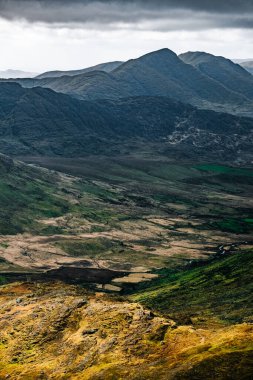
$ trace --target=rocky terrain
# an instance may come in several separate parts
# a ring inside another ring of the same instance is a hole
[[[252,282],[248,276],[247,268],[234,261],[231,266],[224,262],[216,274],[216,308],[210,308],[210,303],[214,302],[212,297],[212,276],[206,279],[205,304],[199,299],[199,310],[194,307],[198,299],[194,293],[193,282],[188,288],[189,306],[193,305],[191,310],[182,310],[183,294],[177,293],[178,303],[173,302],[173,289],[175,292],[175,277],[170,286],[167,279],[167,294],[160,285],[158,292],[172,299],[162,312],[156,312],[156,304],[152,303],[154,291],[151,287],[151,299],[147,296],[148,290],[141,291],[142,302],[151,302],[153,311],[138,303],[133,302],[133,298],[121,297],[99,292],[95,293],[81,287],[57,282],[14,283],[0,287],[0,378],[21,379],[150,379],[200,379],[204,378],[227,379],[250,379],[252,372],[253,333],[252,320],[246,313],[251,311],[242,305],[249,305],[251,293],[249,287]],[[236,294],[231,293],[222,306],[223,320],[219,319],[221,311],[217,297],[222,295],[224,285],[217,277],[222,268],[226,268],[226,278],[229,282],[239,269],[244,283],[236,287]],[[228,319],[232,316],[231,301],[237,309],[237,324]],[[174,313],[177,321],[162,315],[167,311]],[[213,270],[215,263],[201,268],[207,273]],[[244,285],[244,295],[242,301],[238,296],[242,290]],[[201,286],[195,277],[195,286]],[[248,264],[252,262],[248,255]],[[164,297],[160,295],[159,299],[163,301]]]

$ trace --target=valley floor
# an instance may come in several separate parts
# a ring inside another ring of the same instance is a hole
[[[253,175],[251,168],[232,167],[207,163],[175,163],[163,157],[149,158],[144,155],[113,158],[62,159],[58,158],[25,158],[33,165],[25,165],[0,156],[0,305],[0,378],[21,379],[162,379],[192,379],[243,380],[251,379],[253,339],[252,320],[252,261],[253,203],[252,199]],[[39,164],[52,170],[41,169],[33,164]]]

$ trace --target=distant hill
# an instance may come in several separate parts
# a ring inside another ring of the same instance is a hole
[[[88,72],[97,71],[111,72],[112,71],[122,64],[124,62],[118,61],[113,61],[115,62],[111,62],[99,64],[94,66],[82,69],[77,70],[63,71],[49,71],[36,76],[36,79],[53,78],[65,76],[73,76],[86,73]]]
[[[55,78],[33,79],[20,80],[19,83],[26,87],[31,87],[38,86],[50,88],[58,92],[62,92],[81,99],[91,100],[107,98],[108,99],[116,99],[135,96],[164,96],[168,97],[203,108],[208,108],[227,112],[245,114],[249,113],[253,115],[252,108],[253,102],[250,79],[244,94],[242,88],[245,83],[244,77],[242,73],[242,83],[238,85],[239,91],[235,91],[218,80],[201,71],[198,67],[188,64],[178,57],[175,53],[168,49],[163,49],[145,55],[139,58],[128,61],[122,64],[111,72],[94,71],[73,76],[66,76]]]
[[[104,154],[111,155],[130,152],[144,148],[156,153],[160,151],[162,154],[191,158],[234,161],[243,159],[248,162],[252,160],[253,120],[206,110],[199,110],[194,107],[178,102],[167,97],[134,97],[116,100],[81,101],[48,89],[44,89],[39,87],[30,89],[22,88],[18,83],[0,83],[0,151],[6,154],[15,155],[39,155],[72,157],[83,156],[90,154]]]
[[[230,60],[220,56],[216,56],[203,52],[189,52],[179,55],[179,58],[183,60],[184,62],[193,66],[206,75],[224,86],[235,93],[238,93],[250,99],[253,99],[253,77],[243,68],[238,64],[235,63]]]
[[[27,72],[19,70],[15,70],[9,69],[8,70],[2,71],[0,71],[0,78],[8,79],[11,78],[31,78],[36,76],[37,74],[38,73]]]
[[[251,61],[249,61],[241,62],[240,65],[241,66],[246,70],[253,75],[253,60]]]

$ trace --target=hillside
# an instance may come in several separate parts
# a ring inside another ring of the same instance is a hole
[[[80,99],[90,100],[107,98],[108,99],[116,99],[137,96],[163,96],[168,97],[203,108],[222,110],[226,112],[252,115],[252,96],[251,84],[248,83],[246,92],[233,90],[217,80],[210,77],[197,68],[182,61],[175,53],[168,49],[163,49],[145,55],[139,58],[128,61],[124,63],[109,73],[99,71],[95,71],[75,76],[66,76],[58,78],[30,79],[18,81],[25,87],[32,87],[37,86],[50,88],[56,91],[65,93]],[[239,84],[241,89],[243,84]]]
[[[45,72],[36,76],[36,79],[52,78],[66,76],[73,76],[86,73],[88,72],[97,71],[111,72],[112,71],[122,64],[123,62],[119,61],[115,61],[113,62],[109,62],[100,64],[90,67],[82,69],[77,70],[59,71],[61,70],[51,71]]]
[[[234,92],[239,93],[244,96],[250,99],[253,99],[253,77],[244,69],[238,64],[233,63],[232,61],[223,57],[217,56],[212,55],[204,52],[187,52],[178,56],[186,63],[191,65],[199,70],[204,74],[223,85],[227,88]]]
[[[21,163],[1,154],[0,157],[0,187],[1,191],[0,200],[0,235],[14,235],[19,233],[30,232],[39,233],[46,230],[44,225],[40,224],[38,220],[53,215],[61,215],[67,212],[70,206],[68,199],[65,194],[60,190],[68,178],[54,172]]]
[[[200,312],[195,316],[195,301],[190,311],[191,319],[187,324],[176,322],[127,299],[99,293],[95,294],[82,287],[70,286],[63,283],[16,283],[0,287],[1,320],[0,375],[3,378],[37,379],[41,378],[60,379],[82,379],[91,380],[124,378],[129,380],[144,379],[178,380],[211,378],[210,374],[217,380],[235,379],[250,380],[252,372],[253,345],[252,347],[253,330],[246,305],[252,292],[248,265],[252,266],[252,257],[244,251],[242,261],[236,256],[202,267],[203,276],[198,269],[181,276],[181,283],[174,282],[160,287],[156,294],[156,301],[160,308],[166,302],[166,307],[174,314],[182,309],[181,301],[185,305],[185,295],[190,301],[199,299]],[[215,321],[216,313],[203,323],[202,315],[210,312],[209,302],[215,298],[212,291],[219,295],[215,300],[216,307],[220,308],[228,320],[233,318],[233,308],[239,312],[237,324],[228,323],[224,324]],[[145,293],[138,298],[145,303],[153,303],[152,292]],[[205,293],[204,303],[200,304],[199,293],[203,296],[203,290],[200,284],[204,284]],[[226,292],[229,283],[233,285],[228,296]],[[226,299],[221,298],[225,291]],[[240,282],[238,276],[242,276]]]
[[[247,249],[247,244],[243,250],[238,251],[238,248],[222,255],[218,255],[207,263],[194,263],[185,269],[175,271],[171,270],[165,270],[161,271],[161,278],[152,282],[154,284],[144,286],[134,298],[153,310],[160,313],[164,316],[169,316],[180,324],[188,323],[198,325],[204,325],[211,322],[216,323],[229,324],[247,322],[252,322],[252,306],[253,253],[252,249]]]
[[[41,88],[25,89],[15,83],[0,83],[0,99],[2,105],[0,111],[0,149],[3,153],[13,155],[82,156],[89,154],[102,154],[113,155],[122,152],[139,150],[142,144],[148,144],[151,150],[156,150],[158,146],[160,152],[166,155],[175,157],[179,154],[198,159],[227,160],[239,160],[251,161],[252,145],[252,119],[240,118],[230,115],[216,113],[212,111],[200,110],[164,97],[140,97],[115,100],[102,100],[90,102],[77,100],[65,95]]]
[[[251,334],[252,314],[252,269],[253,262],[252,249],[246,249],[242,251],[237,251],[221,257],[217,257],[208,263],[177,271],[164,271],[162,278],[155,281],[153,285],[148,285],[132,298],[135,302],[137,301],[150,308],[155,314],[158,310],[161,315],[166,315],[175,320],[180,325],[188,325],[193,326],[193,334],[201,330],[202,346],[189,348],[185,347],[183,359],[189,364],[174,377],[178,379],[198,379],[209,378],[212,372],[215,379],[250,379],[252,372],[253,347]],[[243,333],[236,339],[227,327],[227,340],[225,344],[224,338],[216,336],[216,342],[214,346],[206,340],[206,331],[209,327],[213,332],[217,326],[229,326],[233,325],[239,328],[241,322],[246,328],[250,344],[241,346],[244,339]]]

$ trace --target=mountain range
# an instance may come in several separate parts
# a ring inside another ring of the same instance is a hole
[[[116,99],[137,96],[166,96],[185,103],[189,103],[200,108],[205,108],[248,116],[253,116],[253,77],[240,66],[222,57],[215,57],[206,53],[194,53],[194,59],[190,59],[193,53],[188,53],[178,56],[169,49],[163,49],[145,55],[137,59],[133,59],[123,63],[110,72],[93,70],[77,75],[67,75],[52,78],[42,74],[42,79],[22,79],[18,81],[23,87],[34,87],[38,86],[50,88],[55,91],[65,93],[77,98],[85,100],[108,99]]]
[[[130,152],[145,147],[150,151],[157,151],[168,156],[201,159],[221,160],[248,163],[252,162],[253,126],[253,118],[244,116],[253,116],[253,76],[239,65],[227,59],[202,52],[188,52],[178,56],[169,49],[163,49],[123,63],[119,61],[106,63],[81,70],[65,72],[61,71],[47,72],[35,78],[1,80],[0,85],[0,98],[1,102],[0,115],[0,152],[12,155],[33,155],[79,157],[89,154],[103,154],[112,155]]]

